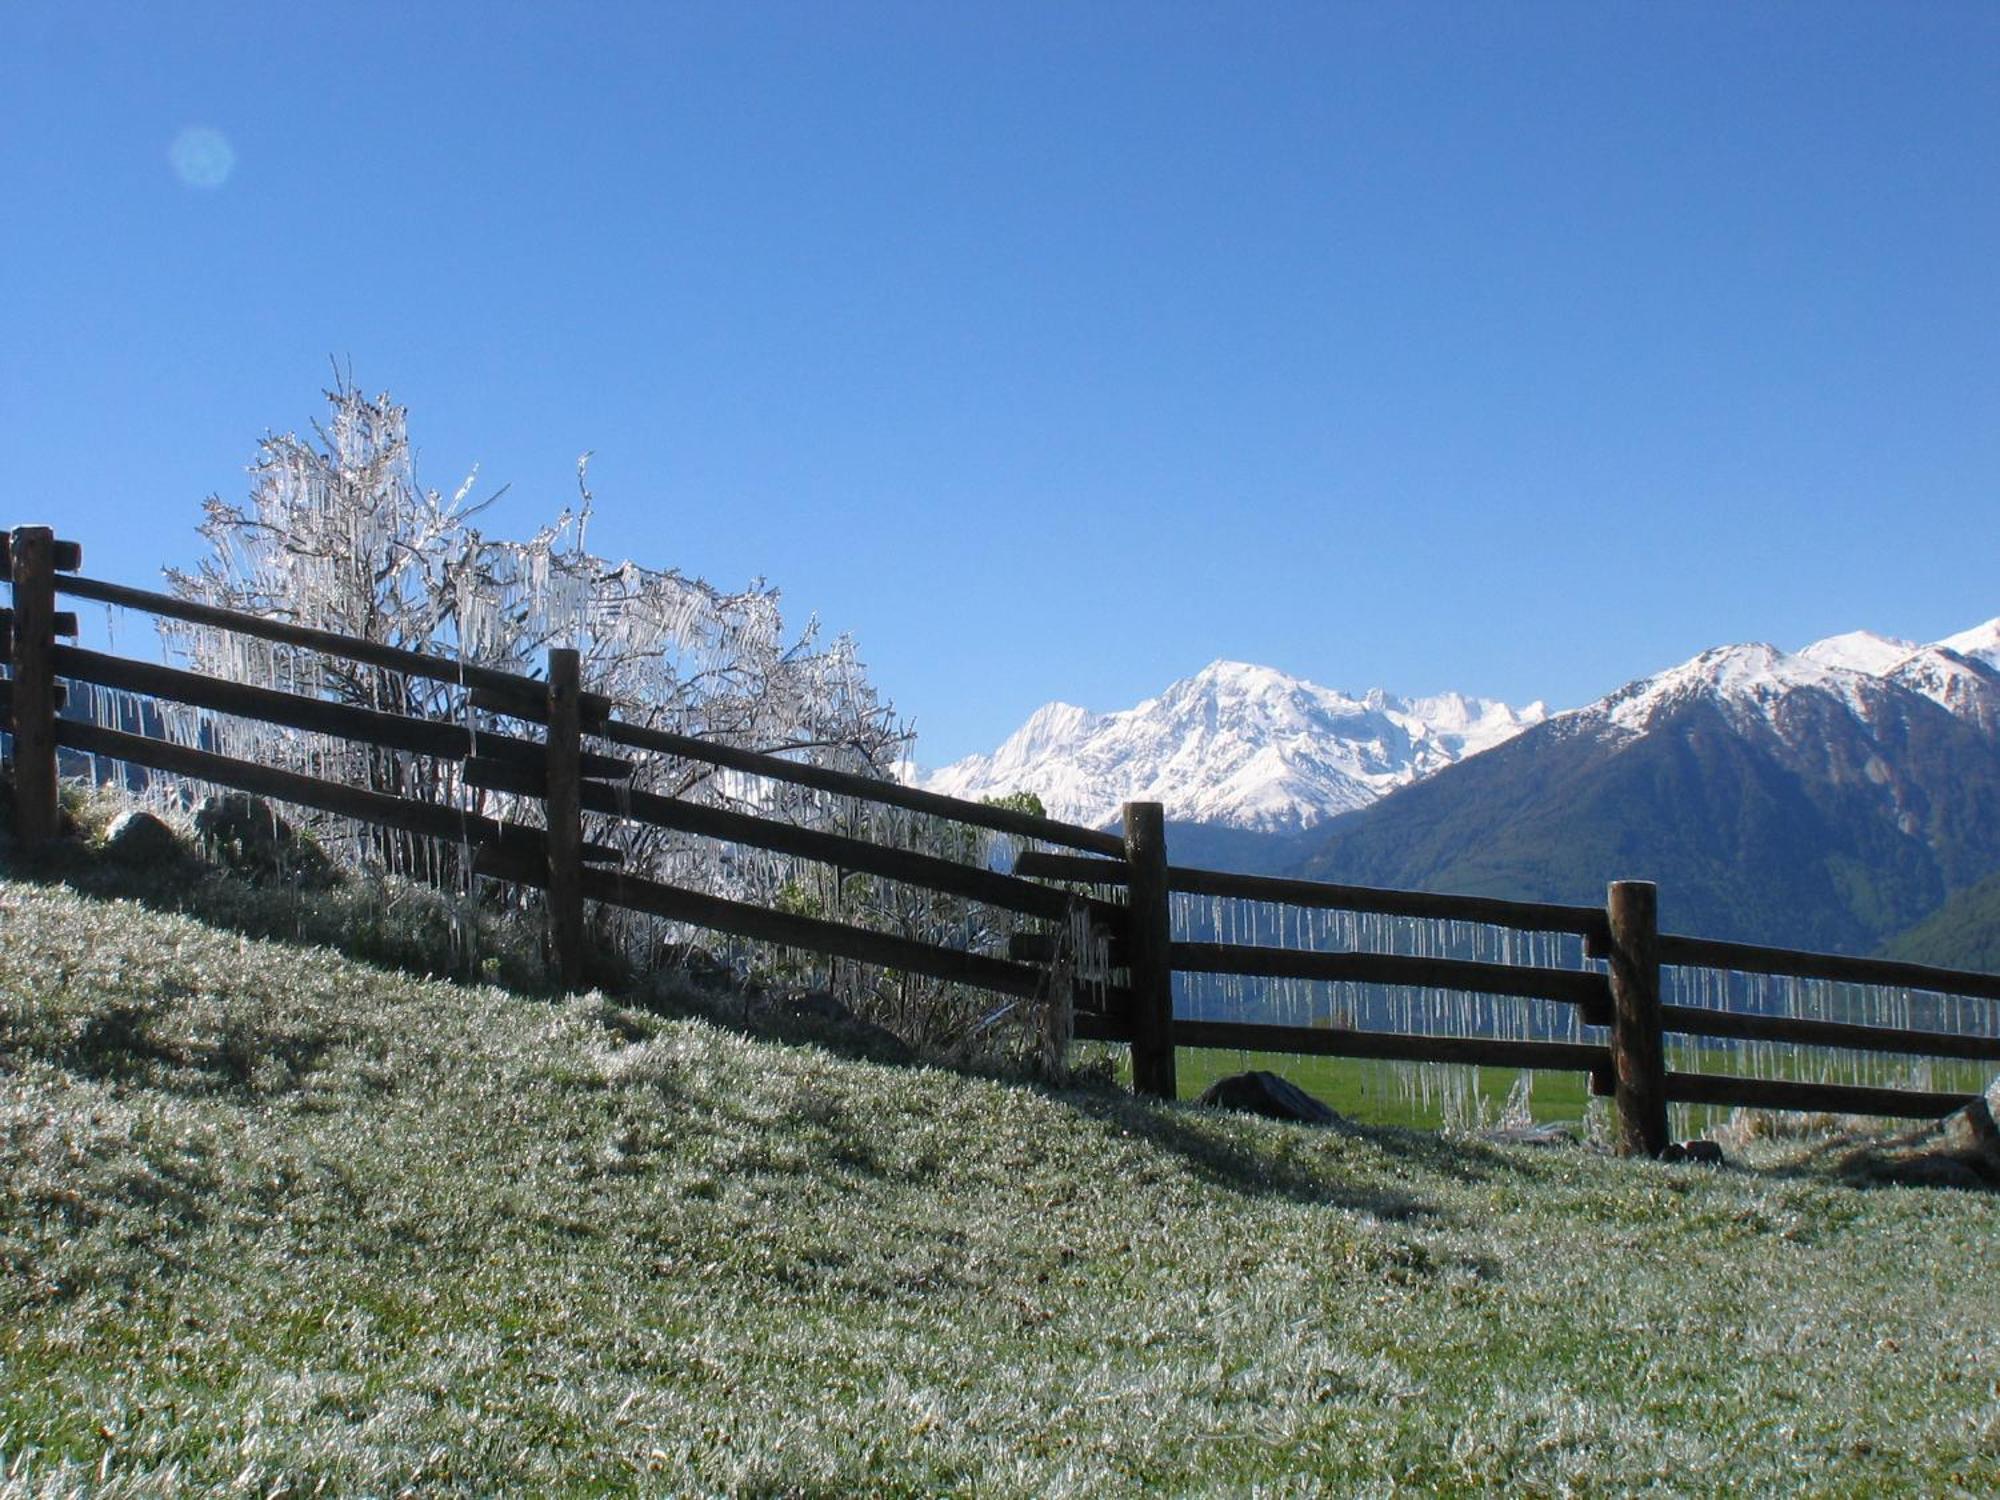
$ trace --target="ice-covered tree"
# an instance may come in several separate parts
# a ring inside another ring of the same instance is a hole
[[[622,719],[888,779],[909,754],[909,736],[869,682],[851,639],[785,629],[777,592],[760,581],[733,593],[677,571],[603,559],[584,550],[591,508],[586,461],[579,461],[577,503],[522,542],[487,537],[469,479],[449,498],[416,482],[405,408],[341,381],[328,393],[329,417],[307,435],[268,435],[260,445],[247,501],[207,500],[201,530],[209,552],[194,568],[169,573],[175,591],[188,599],[526,675],[539,675],[549,646],[577,647],[587,690],[610,697]],[[961,901],[709,839],[682,837],[625,820],[597,819],[589,836],[621,845],[628,869],[679,884],[951,946],[1003,952],[1011,922]],[[719,772],[704,761],[620,751],[635,762],[634,786],[984,865],[997,857],[992,838],[967,826],[777,781]],[[503,729],[457,685],[343,661],[204,626],[172,625],[169,634],[194,667],[207,673],[394,713]],[[498,798],[463,785],[457,763],[206,715],[171,720],[170,733],[245,757],[406,797],[532,819],[537,802]],[[906,975],[882,975],[809,959],[795,973],[838,986],[849,1001],[924,1041],[964,1042],[992,1012],[990,997]],[[461,888],[467,877],[461,849],[322,819],[321,836],[388,871]],[[645,954],[662,936],[652,921],[601,911],[606,934]]]
[[[620,718],[886,776],[906,748],[907,735],[870,684],[849,637],[822,638],[815,621],[788,635],[775,591],[760,581],[733,593],[675,571],[601,559],[583,550],[592,499],[579,461],[579,502],[522,543],[487,537],[475,523],[487,502],[470,503],[471,479],[449,499],[416,483],[405,407],[342,382],[327,394],[330,416],[309,435],[269,435],[261,442],[246,503],[209,498],[200,530],[210,550],[194,569],[169,573],[174,591],[185,597],[391,645],[527,674],[538,673],[548,646],[573,645],[582,653],[586,687],[615,700]],[[175,626],[172,633],[197,670],[402,714],[465,720],[472,713],[462,690],[447,684],[280,647],[207,627]],[[450,764],[245,725],[236,731],[256,758],[435,802],[466,795]],[[641,758],[640,785],[722,800],[750,793],[701,763]],[[451,854],[403,840],[384,840],[374,851],[393,870],[435,877]]]

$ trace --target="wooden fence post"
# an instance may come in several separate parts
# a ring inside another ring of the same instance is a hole
[[[1126,802],[1123,807],[1125,850],[1130,873],[1128,954],[1132,996],[1131,1049],[1134,1088],[1137,1093],[1170,1100],[1177,1097],[1176,1059],[1173,1037],[1171,931],[1163,809],[1158,802]]]
[[[51,527],[30,526],[14,529],[10,539],[12,595],[11,651],[13,760],[14,764],[14,830],[17,841],[27,849],[54,841],[60,828],[55,730],[56,686],[53,669],[55,539]]]
[[[580,658],[577,649],[553,648],[548,652],[547,779],[545,798],[549,876],[547,890],[554,964],[561,987],[568,992],[582,989],[584,932],[581,886],[582,860],[581,797]]]
[[[1622,881],[1610,884],[1607,900],[1609,981],[1612,1003],[1610,1048],[1619,1121],[1618,1154],[1658,1156],[1669,1143],[1665,1075],[1656,885],[1650,882]]]

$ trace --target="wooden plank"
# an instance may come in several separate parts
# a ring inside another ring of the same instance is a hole
[[[552,648],[548,653],[545,785],[544,802],[547,837],[547,892],[553,957],[558,979],[565,992],[581,990],[584,967],[584,917],[581,887],[581,726],[577,700],[581,690],[580,655],[572,648]]]
[[[1583,1006],[1587,1012],[1600,1011],[1610,1005],[1605,975],[1587,970],[1568,970],[1373,953],[1329,952],[1248,945],[1180,942],[1172,945],[1172,964],[1177,971],[1383,984],[1538,998]]]
[[[59,781],[57,757],[55,676],[53,530],[43,525],[14,529],[10,549],[13,619],[10,646],[11,690],[9,720],[13,741],[14,836],[22,847],[31,850],[55,841],[60,831]]]
[[[591,811],[821,862],[845,870],[875,875],[1048,920],[1066,921],[1071,903],[1082,899],[1027,881],[950,860],[644,792],[605,786],[587,780],[582,787],[583,806]],[[539,795],[541,778],[474,758],[465,764],[468,783],[518,794]],[[1102,902],[1085,902],[1103,921],[1123,923],[1123,909]]]
[[[1898,1090],[1863,1086],[1744,1078],[1711,1074],[1667,1072],[1664,1085],[1666,1099],[1674,1102],[1833,1114],[1920,1119],[1939,1119],[1975,1102],[1979,1095]]]
[[[887,780],[881,780],[612,719],[595,732],[605,740],[632,748],[654,751],[738,771],[914,811],[1014,835],[1103,853],[1123,855],[1123,843],[1119,836],[1009,809],[932,793]]]
[[[12,682],[0,677],[0,727],[5,727],[12,712]],[[59,678],[52,687],[52,704],[59,713],[69,702],[69,686]]]
[[[2000,1060],[2000,1038],[1714,1010],[1707,1008],[1667,1004],[1661,1007],[1662,1023],[1666,1031],[1711,1037],[1782,1042],[1873,1052],[1993,1061]]]
[[[1612,882],[1607,894],[1608,970],[1611,998],[1611,1057],[1619,1119],[1618,1155],[1658,1157],[1669,1143],[1660,972],[1657,918],[1657,886],[1648,881]]]
[[[1106,1042],[1123,1044],[1130,1042],[1129,1007],[1118,1005],[1106,1010],[1076,1009],[1073,1018],[1072,1035],[1074,1040]]]
[[[1066,883],[1122,888],[1130,883],[1130,869],[1123,860],[1103,859],[1027,849],[1016,856],[1012,872],[1019,877],[1062,881]]]
[[[55,737],[60,746],[177,774],[288,803],[454,843],[496,845],[545,859],[546,839],[541,830],[433,804],[421,803],[75,720],[57,720]],[[586,855],[614,861],[623,858],[618,850],[587,844]]]
[[[1009,956],[1017,961],[1044,964],[1054,962],[1063,944],[1063,939],[1056,934],[1045,932],[1014,932],[1009,937]],[[1112,967],[1127,967],[1128,954],[1123,939],[1112,938],[1109,943],[1108,961]]]
[[[611,719],[612,700],[587,692],[579,695],[579,716],[592,732],[615,742],[921,812],[1021,836],[1106,853],[1122,853],[1122,841],[1115,835],[861,776]],[[81,577],[59,577],[58,592],[319,651],[414,676],[465,686],[477,694],[479,704],[540,723],[545,716],[544,685],[532,678],[180,599],[172,596]]]
[[[111,689],[150,696],[247,719],[355,740],[388,748],[454,759],[468,755],[472,739],[464,726],[378,711],[71,647],[57,647],[56,664],[62,675]]]
[[[1509,927],[1521,930],[1565,932],[1586,936],[1603,928],[1604,914],[1596,909],[1477,896],[1394,890],[1177,867],[1169,872],[1169,887],[1176,892],[1315,908],[1358,911],[1439,920],[1453,920]]]
[[[529,717],[541,717],[546,686],[533,678],[277,620],[84,577],[57,576],[56,592],[304,648],[413,676],[475,689],[526,710]],[[593,697],[592,702],[608,711],[608,701]]]
[[[492,789],[513,791],[517,794],[541,798],[546,786],[546,742],[514,737],[482,729],[475,731],[473,744],[477,754],[467,758],[467,780],[473,784],[469,769],[475,760],[483,764],[503,767],[512,774],[514,785]],[[582,749],[578,757],[579,772],[585,778],[621,783],[636,772],[636,764],[623,758]]]
[[[1348,910],[1511,927],[1519,930],[1569,932],[1588,937],[1603,930],[1604,914],[1592,908],[1345,885],[1173,866],[1167,874],[1170,891],[1321,909]],[[1014,872],[1021,876],[1092,885],[1121,886],[1127,883],[1126,870],[1115,862],[1029,850],[1016,858]]]
[[[1126,956],[1132,1000],[1129,1013],[1134,1091],[1140,1094],[1169,1100],[1177,1097],[1172,977],[1174,967],[1163,807],[1158,802],[1126,802],[1122,808],[1129,877],[1129,906],[1126,927]]]
[[[475,747],[481,756],[541,770],[546,752],[542,743],[485,730],[469,731],[464,725],[373,710],[76,648],[57,646],[54,655],[58,675],[247,719],[355,740],[376,746],[451,759],[464,759]],[[585,751],[581,760],[585,775],[619,778],[633,771],[630,761]]]
[[[1039,969],[984,955],[960,951],[821,919],[786,914],[634,876],[586,868],[580,885],[587,898],[756,941],[830,955],[884,968],[915,973],[1021,998],[1036,998],[1046,977]],[[533,859],[481,854],[478,873],[531,885],[543,884],[547,873]]]
[[[1665,934],[1659,940],[1661,963],[1673,966],[1700,967],[1847,982],[2000,1000],[2000,975],[1948,969],[1900,961],[1819,953]]]
[[[1609,1064],[1608,1048],[1583,1044],[1449,1036],[1423,1036],[1328,1027],[1308,1027],[1178,1019],[1175,1024],[1177,1045],[1232,1050],[1460,1064],[1587,1073]]]

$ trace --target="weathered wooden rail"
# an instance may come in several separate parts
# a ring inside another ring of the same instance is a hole
[[[1169,892],[1312,909],[1330,909],[1576,935],[1605,969],[1566,969],[1375,953],[1319,951],[1162,938],[1163,956],[1146,966],[1132,953],[1132,1005],[1152,1011],[1151,1025],[1111,1018],[1087,1034],[1133,1044],[1135,1080],[1142,1049],[1150,1049],[1155,1086],[1170,1093],[1173,1048],[1184,1046],[1588,1073],[1593,1092],[1617,1099],[1621,1151],[1657,1155],[1668,1143],[1668,1104],[1681,1103],[1917,1118],[1938,1118],[1974,1102],[1971,1094],[1681,1072],[1667,1068],[1665,1038],[1670,1033],[1960,1060],[2000,1061],[2000,1037],[1663,1004],[1662,969],[1668,966],[1827,980],[2000,1001],[2000,976],[1883,960],[1721,942],[1659,932],[1656,887],[1636,880],[1612,883],[1604,908],[1347,886],[1169,866],[1141,890],[1131,863],[1030,851],[1016,861],[1015,871],[1081,889],[1128,889],[1135,916],[1124,941],[1135,945],[1170,922]],[[1402,1034],[1346,1028],[1180,1019],[1172,1015],[1173,972],[1288,978],[1465,991],[1574,1005],[1583,1024],[1606,1032],[1601,1044]],[[1152,815],[1144,805],[1126,805],[1127,827]],[[1137,920],[1142,899],[1157,912],[1151,925]]]
[[[14,596],[0,704],[13,745],[16,838],[28,847],[52,840],[58,828],[57,754],[71,750],[242,791],[361,823],[466,847],[476,872],[546,892],[553,963],[564,986],[581,985],[586,951],[585,901],[597,901],[732,935],[1028,998],[1047,990],[1047,966],[955,948],[828,919],[770,910],[615,869],[620,851],[582,837],[585,813],[771,851],[897,882],[1054,924],[1088,910],[1103,924],[1120,920],[1114,905],[973,864],[634,789],[631,759],[584,746],[585,738],[943,818],[978,828],[1100,853],[1123,846],[1116,836],[1011,809],[938,796],[889,781],[620,721],[608,700],[583,690],[575,651],[551,650],[545,680],[453,661],[63,572],[81,566],[81,548],[56,541],[48,528],[20,528],[7,537],[0,564]],[[463,688],[474,711],[539,726],[541,738],[375,710],[58,644],[57,634],[75,635],[76,618],[52,610],[61,593]],[[501,792],[540,806],[540,826],[336,781],[59,715],[66,681],[85,684],[447,762],[467,790]]]
[[[1077,1037],[1129,1043],[1135,1089],[1169,1099],[1177,1093],[1176,1049],[1191,1047],[1579,1072],[1617,1102],[1621,1150],[1656,1155],[1666,1146],[1671,1102],[1930,1118],[1963,1107],[1974,1095],[1670,1071],[1666,1034],[1975,1061],[2000,1061],[2000,1037],[1663,1004],[1662,968],[1696,968],[1884,986],[2000,1002],[2000,976],[1660,933],[1653,885],[1616,881],[1601,908],[1258,877],[1171,865],[1158,804],[1126,803],[1121,834],[923,791],[890,781],[620,720],[611,701],[584,688],[575,651],[550,651],[545,680],[397,648],[80,576],[81,548],[38,526],[0,534],[0,575],[11,583],[13,609],[0,613],[9,678],[0,684],[0,722],[12,739],[15,838],[29,848],[58,836],[58,751],[76,750],[467,848],[474,872],[546,892],[554,968],[565,987],[583,982],[588,900],[726,934],[1025,998],[1048,997],[1061,932],[1086,921],[1101,935],[1115,972],[1073,1023]],[[620,850],[583,837],[586,814],[767,851],[971,902],[1058,929],[1016,932],[1004,957],[732,900],[620,868]],[[75,615],[55,609],[57,595],[91,600],[451,686],[464,691],[468,722],[441,722],[224,680],[57,643],[78,630]],[[1600,1041],[1552,1041],[1177,1018],[1172,995],[1176,972],[1468,992],[1569,1005]],[[497,792],[539,807],[540,826],[326,779],[60,715],[70,681],[436,760],[469,792]],[[1588,966],[1571,968],[1360,951],[1329,951],[1175,938],[1171,898],[1177,893],[1315,911],[1355,912],[1580,937]],[[934,817],[1068,851],[1028,848],[1010,872],[633,787],[634,761],[620,751],[662,756]],[[540,739],[498,729],[495,717],[538,727]]]

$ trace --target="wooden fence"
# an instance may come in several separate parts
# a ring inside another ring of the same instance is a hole
[[[1976,1095],[1670,1071],[1667,1033],[1985,1062],[2000,1061],[2000,1037],[1664,1004],[1663,966],[1799,977],[2000,1000],[2000,976],[1661,934],[1654,885],[1614,882],[1603,908],[1377,889],[1177,867],[1169,863],[1160,805],[1126,803],[1121,835],[624,721],[581,683],[575,651],[551,650],[544,681],[78,576],[82,549],[37,526],[0,537],[0,574],[12,582],[13,610],[2,618],[11,678],[0,686],[0,718],[13,737],[16,838],[30,848],[57,836],[58,750],[85,752],[412,834],[471,846],[476,873],[546,891],[555,968],[566,987],[582,982],[587,899],[726,934],[1026,998],[1050,996],[1058,932],[1016,932],[1004,957],[719,897],[619,868],[619,852],[583,838],[585,812],[827,864],[1052,924],[1090,923],[1108,945],[1114,979],[1074,1016],[1077,1037],[1129,1043],[1135,1089],[1169,1099],[1177,1093],[1176,1048],[1195,1047],[1581,1072],[1618,1106],[1620,1150],[1655,1156],[1668,1144],[1668,1105],[1674,1102],[1920,1118],[1948,1115]],[[540,728],[540,738],[390,714],[56,644],[77,622],[54,607],[58,593],[222,630],[463,688],[473,709]],[[544,817],[539,828],[310,776],[59,715],[66,680],[450,761],[466,786],[538,801]],[[1232,975],[1461,991],[1566,1004],[1603,1039],[1582,1043],[1176,1018],[1173,974]],[[1177,894],[1575,935],[1601,970],[1175,939],[1170,898]],[[586,739],[911,811],[1069,851],[1028,848],[1008,872],[631,788],[632,761],[584,745]]]

